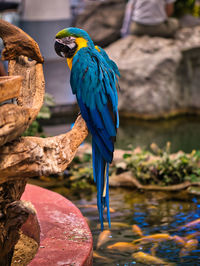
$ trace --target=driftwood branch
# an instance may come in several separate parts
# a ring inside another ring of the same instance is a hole
[[[64,171],[70,163],[74,157],[78,147],[83,141],[87,137],[88,131],[85,122],[80,115],[76,121],[74,126],[72,130],[65,134],[53,137],[48,138],[28,137],[23,137],[17,140],[2,147],[0,151],[0,183],[9,180],[13,180],[37,176],[41,175],[45,175],[54,174]]]
[[[44,60],[40,52],[40,50],[38,44],[27,34],[23,31],[17,27],[3,20],[0,20],[0,36],[3,40],[4,45],[5,47],[2,53],[2,59],[5,60],[9,60],[16,59],[21,55],[23,55],[35,60],[40,63],[43,63]]]
[[[4,76],[0,77],[0,102],[1,102],[14,98],[18,98],[20,94],[20,93],[22,78],[21,76]]]
[[[28,137],[19,137],[32,122],[36,117],[43,103],[43,99],[45,90],[45,86],[42,63],[43,61],[38,45],[31,37],[18,28],[4,21],[0,20],[0,36],[3,40],[5,47],[3,51],[3,58],[9,60],[9,65],[8,76],[0,79],[0,266],[10,265],[13,253],[14,247],[19,238],[19,229],[27,219],[31,212],[20,200],[21,196],[24,191],[26,184],[28,178],[44,174],[53,174],[58,173],[64,170],[72,160],[79,146],[88,134],[88,131],[85,123],[81,116],[78,117],[72,130],[64,134],[57,136],[48,138]],[[15,104],[4,104],[1,102],[15,98],[18,102]],[[30,57],[33,61],[29,61]]]
[[[177,191],[184,190],[190,187],[197,186],[199,186],[200,188],[200,182],[196,182],[192,183],[190,181],[186,181],[182,183],[174,185],[165,186],[153,185],[142,185],[133,175],[131,171],[127,171],[120,174],[119,175],[113,174],[110,179],[110,186],[117,187],[131,187],[136,188],[140,190],[157,191]]]
[[[32,213],[32,210],[28,208],[27,207],[22,201],[14,201],[8,204],[7,204],[5,208],[4,209],[4,213],[1,214],[3,219],[5,216],[6,218],[4,225],[1,229],[0,242],[0,265],[10,265],[11,263],[12,258],[13,254],[13,246],[17,243],[18,239],[18,232],[21,227]],[[13,241],[9,241],[10,238]]]
[[[0,103],[9,99],[17,98],[18,102],[18,105],[11,104],[4,106],[0,106],[0,146],[5,144],[7,142],[11,141],[21,135],[28,127],[36,117],[43,103],[45,87],[42,63],[43,61],[38,45],[33,39],[20,29],[5,21],[0,20],[0,36],[3,40],[5,47],[2,53],[3,59],[9,60],[9,76],[0,79]],[[28,57],[35,60],[33,61],[29,61]]]
[[[14,94],[18,94],[17,101],[18,105],[13,104],[5,105],[0,106],[0,146],[6,143],[15,139],[23,133],[28,127],[36,117],[43,103],[43,99],[45,90],[45,85],[42,64],[38,63],[35,61],[29,61],[25,56],[21,56],[15,60],[9,61],[9,76],[4,78],[2,82],[2,87],[4,90],[4,94],[0,93],[2,99],[5,98],[10,99]],[[16,85],[10,83],[11,78],[16,81]],[[16,86],[19,87],[20,85],[20,90],[16,92]],[[11,92],[13,87],[15,87],[14,92]]]

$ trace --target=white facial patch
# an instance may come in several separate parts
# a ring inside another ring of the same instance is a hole
[[[72,49],[77,45],[75,44],[77,43],[74,42],[66,44],[70,49]]]
[[[75,48],[76,45],[75,40],[77,38],[75,38],[71,36],[68,36],[70,37],[66,37],[61,39],[56,39],[57,42],[62,44],[65,45],[66,45],[71,49]]]

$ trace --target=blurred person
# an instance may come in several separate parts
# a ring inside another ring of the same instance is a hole
[[[129,0],[126,7],[125,16],[123,24],[121,31],[122,37],[126,36],[129,32],[134,35],[147,35],[152,36],[169,37],[173,37],[175,33],[179,27],[179,23],[177,19],[169,17],[173,14],[174,8],[174,2],[177,0]]]

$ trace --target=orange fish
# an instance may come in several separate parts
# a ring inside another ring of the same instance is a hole
[[[125,242],[118,242],[112,245],[110,245],[106,248],[113,250],[113,249],[115,250],[124,251],[122,252],[131,251],[135,251],[139,250],[139,246],[135,245],[131,243]]]
[[[152,256],[156,256],[156,252],[158,248],[159,244],[160,243],[155,243],[151,249],[150,250]]]
[[[189,240],[195,238],[196,236],[200,236],[200,232],[195,232],[195,233],[188,235],[184,237],[185,240]]]
[[[196,239],[190,239],[192,240],[188,240],[185,245],[184,247],[189,251],[195,250],[197,248],[198,244],[198,240]]]
[[[195,220],[191,222],[190,222],[180,228],[183,229],[181,228],[193,227],[199,224],[200,224],[200,218]]]
[[[177,235],[174,235],[172,238],[175,243],[180,246],[185,246],[185,242],[186,243],[184,239],[181,237]]]
[[[182,248],[179,254],[180,257],[188,255],[190,252],[191,251],[197,249],[198,244],[198,240],[196,239],[190,239],[192,240],[188,240],[185,245],[183,249]]]
[[[148,254],[143,252],[136,252],[138,253],[133,253],[132,256],[137,262],[146,264],[147,265],[174,265],[170,263],[163,260],[159,258]]]
[[[126,228],[128,228],[132,227],[128,224],[121,222],[111,222],[111,226],[112,230],[114,228],[124,228],[122,227]],[[108,224],[106,222],[104,225],[104,228],[108,228]],[[100,225],[98,223],[97,228],[100,229]]]
[[[109,230],[106,230],[102,231],[99,235],[97,242],[97,249],[102,245],[109,241],[111,236],[111,231]]]
[[[139,239],[133,241],[132,243],[135,244],[139,242],[146,243],[157,242],[161,242],[167,240],[171,240],[174,238],[168,234],[155,234],[151,235],[145,236]]]
[[[133,226],[132,224],[132,230],[134,234],[139,236],[143,237],[143,235],[142,231],[139,226],[138,226],[134,224]]]
[[[95,251],[93,251],[93,257],[94,259],[98,259],[102,260],[107,263],[112,263],[113,261],[113,260],[107,257],[102,256]]]

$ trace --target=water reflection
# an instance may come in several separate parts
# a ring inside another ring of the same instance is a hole
[[[172,144],[172,153],[181,150],[186,152],[190,152],[194,149],[200,149],[200,117],[196,116],[186,116],[173,119],[158,121],[151,121],[131,120],[127,120],[121,119],[120,122],[119,132],[116,146],[125,149],[130,146],[135,147],[140,146],[140,147],[149,149],[150,144],[153,142],[157,143],[162,149],[169,140]]]
[[[173,237],[175,235],[182,238],[187,242],[190,238],[197,242],[195,249],[181,255],[181,247],[173,240],[161,241],[156,249],[156,256],[167,261],[175,263],[175,265],[200,265],[200,252],[200,237],[199,233],[200,227],[200,223],[198,223],[194,226],[190,227],[184,226],[188,223],[200,218],[200,199],[187,195],[183,192],[177,193],[149,192],[145,193],[141,193],[137,191],[129,191],[121,189],[111,189],[110,196],[110,206],[116,211],[111,214],[112,227],[111,229],[112,237],[108,242],[100,247],[97,251],[99,256],[103,256],[105,258],[94,258],[94,265],[148,265],[136,262],[131,256],[133,252],[129,250],[123,251],[108,249],[107,247],[117,242],[131,242],[140,237],[133,234],[131,227],[131,225],[135,224],[139,226],[145,236],[156,234],[168,234]],[[83,215],[90,219],[90,227],[92,231],[94,239],[94,250],[95,250],[99,233],[100,233],[97,209],[91,208],[81,208],[81,205],[94,205],[96,202],[96,194],[93,194],[91,197],[83,198],[79,200],[74,199],[75,204],[80,207]],[[152,242],[147,245],[141,245],[140,251],[150,253],[152,246]],[[109,264],[106,260],[105,257],[110,259]],[[127,226],[122,226],[124,222]]]
[[[176,152],[180,150],[190,153],[193,149],[200,150],[200,117],[194,116],[188,116],[162,121],[143,121],[134,119],[130,120],[120,119],[120,126],[118,130],[117,141],[115,147],[123,149],[134,148],[139,146],[146,149],[150,149],[150,144],[154,142],[158,144],[160,148],[164,148],[166,144],[169,140],[171,143],[171,152]],[[66,132],[66,128],[70,129],[70,123],[75,120],[75,117],[65,117],[65,124],[59,124],[55,121],[48,121],[48,126],[44,127],[45,132],[49,135],[61,134]],[[90,138],[87,139],[90,141]]]

